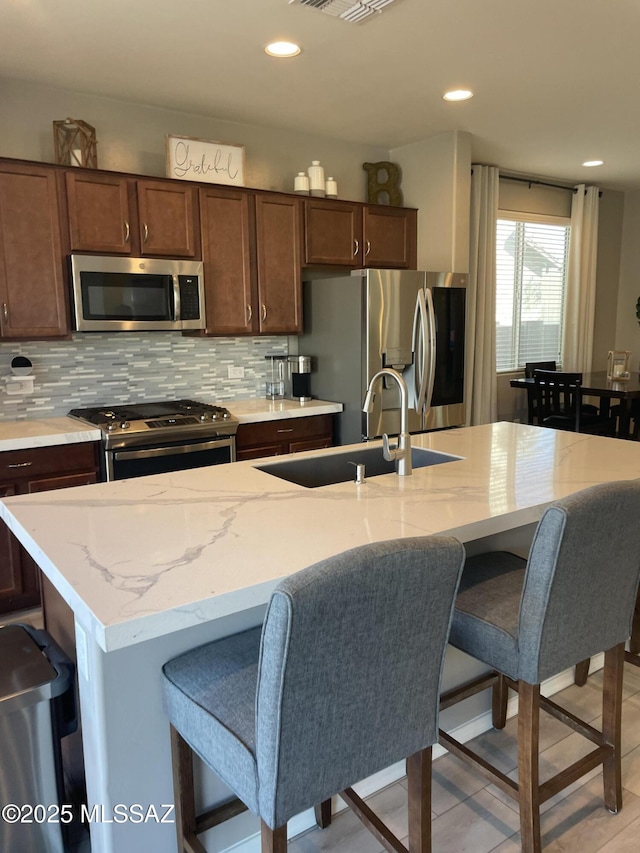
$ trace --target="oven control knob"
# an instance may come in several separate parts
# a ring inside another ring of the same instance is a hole
[[[230,417],[230,413],[227,411],[225,411],[223,415],[223,419],[229,419]]]
[[[106,425],[106,429],[110,432],[117,428],[117,424],[113,421],[109,421]]]
[[[124,421],[119,424],[119,425],[121,429],[125,430],[129,428],[130,427],[130,423],[126,421]]]
[[[205,412],[200,415],[200,421],[204,422],[208,420],[210,416],[209,415],[209,414]]]
[[[215,421],[219,419],[220,416],[218,412],[214,412],[212,415],[212,419]]]

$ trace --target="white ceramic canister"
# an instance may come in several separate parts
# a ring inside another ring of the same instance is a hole
[[[336,180],[332,177],[328,177],[326,181],[325,188],[326,198],[337,198],[338,195],[337,184]]]
[[[304,172],[299,172],[294,179],[294,192],[304,194],[309,194],[310,186],[310,181],[308,175]]]
[[[308,173],[310,186],[310,192],[311,196],[321,197],[325,197],[325,185],[324,168],[321,166],[319,161],[313,160],[311,165],[308,169]]]

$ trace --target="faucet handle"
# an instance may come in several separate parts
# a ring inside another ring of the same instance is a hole
[[[390,445],[389,440],[388,434],[383,434],[382,438],[383,444],[383,456],[386,461],[392,461],[397,458],[398,450],[398,443],[395,447]]]

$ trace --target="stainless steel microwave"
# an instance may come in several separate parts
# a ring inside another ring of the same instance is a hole
[[[205,329],[203,262],[169,259],[82,255],[74,253],[71,257],[71,267],[75,328],[79,331],[144,331]]]

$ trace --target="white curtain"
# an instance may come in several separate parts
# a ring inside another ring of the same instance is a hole
[[[574,371],[587,373],[591,371],[595,307],[599,196],[598,187],[579,185],[575,189],[572,201],[570,242],[567,275],[567,287],[562,365],[565,371]]]
[[[499,171],[497,167],[474,165],[471,182],[470,249],[469,281],[467,299],[465,378],[466,424],[473,425],[496,422],[497,413],[496,346],[496,224],[498,207]]]

